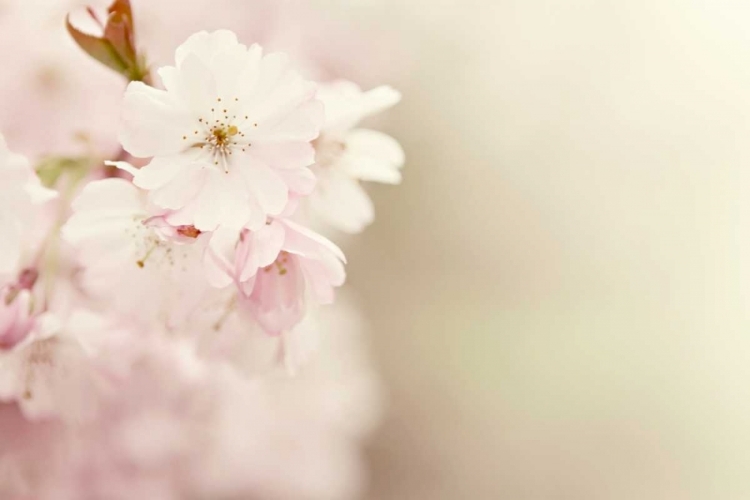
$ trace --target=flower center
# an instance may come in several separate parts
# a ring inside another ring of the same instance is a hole
[[[210,115],[199,117],[200,128],[193,131],[193,135],[197,142],[192,143],[192,147],[196,147],[209,153],[211,161],[215,166],[220,167],[228,174],[229,168],[229,159],[237,150],[244,152],[253,145],[246,138],[242,128],[258,128],[258,123],[250,123],[250,117],[246,115],[242,116],[235,114],[240,98],[234,98],[233,104],[223,104],[222,98],[218,97],[216,106],[211,109]],[[188,141],[191,137],[184,135],[183,140]]]
[[[222,127],[216,126],[212,128],[207,139],[208,143],[212,145],[214,149],[228,149],[232,143],[232,138],[238,134],[238,128],[233,125],[226,127]]]
[[[290,257],[289,253],[285,251],[281,251],[275,262],[269,265],[264,268],[264,272],[269,273],[273,271],[277,272],[279,276],[283,276],[287,274],[288,270],[288,266],[287,266]]]
[[[316,165],[323,167],[330,167],[336,164],[346,150],[346,146],[343,141],[322,137],[313,141],[313,145],[315,149],[315,155]]]

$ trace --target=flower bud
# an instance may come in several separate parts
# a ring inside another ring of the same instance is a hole
[[[0,294],[0,351],[10,349],[25,339],[32,330],[35,322],[34,318],[31,314],[31,293],[26,289],[17,290],[11,287],[6,287]]]

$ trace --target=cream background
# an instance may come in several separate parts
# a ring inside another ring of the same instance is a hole
[[[393,112],[387,129],[402,141],[409,157],[403,187],[374,187],[379,221],[349,246],[351,279],[373,324],[372,349],[390,392],[390,408],[383,426],[371,443],[372,499],[750,499],[750,331],[748,321],[750,109],[750,4],[739,1],[568,1],[520,0],[476,1],[327,1],[332,10],[386,37],[393,62],[404,70],[394,83],[404,92],[404,102]]]

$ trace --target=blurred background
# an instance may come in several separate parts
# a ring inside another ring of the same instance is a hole
[[[747,187],[750,155],[750,3],[730,0],[572,1],[535,0],[324,1],[326,9],[382,37],[385,56],[403,67],[391,83],[405,93],[385,128],[403,143],[408,157],[403,186],[372,188],[379,216],[374,226],[350,244],[351,282],[372,324],[371,349],[390,396],[384,423],[368,446],[372,485],[367,499],[750,499],[750,334],[747,310],[750,249]]]

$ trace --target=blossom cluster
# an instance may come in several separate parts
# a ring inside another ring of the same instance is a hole
[[[104,11],[89,8],[74,11],[58,25],[87,54],[107,67],[75,66],[70,77],[90,86],[86,72],[109,68],[129,81],[125,88],[109,75],[96,83],[114,87],[86,98],[115,95],[118,119],[98,116],[96,109],[72,108],[71,120],[55,120],[55,147],[25,148],[21,129],[10,127],[0,145],[0,498],[67,499],[350,498],[361,484],[356,445],[375,421],[377,384],[358,345],[359,320],[346,299],[330,308],[346,278],[344,252],[326,236],[361,232],[374,220],[374,208],[362,182],[399,183],[405,154],[393,137],[361,127],[360,122],[397,104],[401,95],[388,85],[365,91],[346,79],[310,81],[299,68],[315,66],[315,60],[296,63],[288,55],[241,43],[233,30],[197,31],[175,49],[173,62],[155,69],[137,44],[135,15],[128,0],[117,0]],[[91,128],[85,154],[71,154],[72,122]]]

